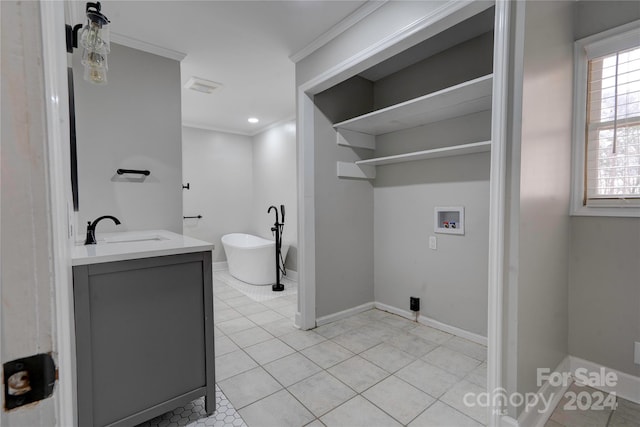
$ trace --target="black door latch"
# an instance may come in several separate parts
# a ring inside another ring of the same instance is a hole
[[[38,354],[30,357],[14,360],[3,364],[4,380],[4,395],[5,409],[9,410],[34,402],[44,399],[52,395],[57,377],[57,373],[55,365],[51,355],[47,354]]]

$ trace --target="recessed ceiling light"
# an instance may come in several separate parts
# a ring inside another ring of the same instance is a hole
[[[254,117],[252,117],[248,119],[248,122],[254,124],[259,122],[259,119]]]
[[[215,90],[221,87],[222,84],[207,80],[196,77],[191,77],[184,87],[187,89],[190,89],[196,91],[207,94],[211,94]]]

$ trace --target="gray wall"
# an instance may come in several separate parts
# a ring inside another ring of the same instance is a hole
[[[315,125],[315,176],[316,290],[316,316],[321,317],[373,301],[373,237],[374,233],[373,216],[373,189],[371,183],[365,181],[338,179],[336,172],[336,161],[355,161],[361,157],[351,148],[336,146],[336,133],[332,127],[332,122],[317,108],[314,117]]]
[[[190,190],[183,190],[184,216],[202,215],[203,219],[186,219],[183,223],[182,232],[186,235],[214,243],[213,262],[225,261],[226,257],[220,240],[223,235],[234,232],[251,232],[253,185],[252,140],[247,136],[183,127],[182,173],[184,182],[190,184]]]
[[[633,375],[640,376],[640,366],[633,363],[633,343],[640,340],[640,262],[640,218],[590,217],[571,217],[571,248],[569,286],[569,354]],[[582,1],[576,4],[575,39],[579,39],[629,22],[640,18],[640,7],[636,1]]]
[[[487,308],[489,184],[490,158],[488,153],[395,164],[377,167],[377,176],[374,182],[375,254],[375,301],[408,311],[409,296],[421,297],[421,314],[447,324],[484,336],[487,332]],[[401,151],[410,151],[429,148],[424,145],[464,144],[490,139],[490,111],[377,137],[377,155],[386,155]],[[435,206],[463,206],[465,210],[465,235],[435,234],[433,230]],[[428,247],[429,236],[436,236],[438,245],[435,251]]]
[[[0,2],[2,36],[1,41],[2,62],[1,73],[1,134],[0,169],[1,173],[0,272],[0,358],[2,363],[40,353],[58,352],[55,332],[55,293],[51,262],[52,250],[51,221],[49,197],[49,178],[47,168],[47,144],[42,46],[42,34],[40,28],[40,6],[38,2]],[[59,391],[57,386],[52,398],[8,412],[4,410],[0,411],[0,424],[7,427],[20,426],[50,426],[56,423],[56,401]],[[70,373],[61,371],[63,376]]]
[[[640,218],[572,217],[571,222],[571,244],[569,292],[569,353],[574,356],[640,377],[640,365],[633,364],[634,341],[640,341],[640,228]]]
[[[377,167],[377,176],[374,182],[375,254],[375,301],[408,311],[409,296],[419,296],[422,302],[420,314],[444,323],[483,336],[487,334],[489,188],[490,154],[482,153]],[[373,85],[376,108],[380,108],[488,74],[492,73],[493,33],[486,33],[378,80]],[[491,140],[491,112],[475,114],[376,137],[376,156],[384,156],[445,146]],[[465,236],[434,234],[433,229],[435,206],[463,206],[465,210]],[[439,248],[435,251],[428,248],[428,236],[436,236]]]
[[[523,38],[514,38],[514,43],[523,42],[516,50],[521,55],[514,58],[515,68],[513,75],[514,111],[511,124],[513,133],[509,198],[511,202],[508,220],[507,285],[507,322],[513,326],[505,342],[506,362],[508,366],[517,366],[516,371],[510,369],[507,379],[509,392],[516,391],[521,393],[534,392],[539,389],[536,379],[536,368],[555,368],[568,353],[568,297],[567,284],[568,278],[569,220],[568,216],[573,74],[572,54],[573,44],[573,2],[528,2],[515,4],[518,22],[524,32]]]
[[[285,265],[287,269],[297,271],[297,192],[296,169],[296,129],[294,120],[276,126],[252,137],[253,157],[253,190],[251,225],[254,234],[268,238],[273,238],[270,230],[275,220],[273,212],[267,214],[268,207],[274,205],[279,208],[281,204],[285,204],[285,224],[283,236],[283,243],[290,245]]]
[[[574,34],[576,40],[605,31],[612,28],[640,19],[640,6],[636,0],[621,1],[615,0],[598,1],[594,0],[583,0],[575,3],[575,25]]]
[[[387,3],[322,47],[296,64],[296,85],[302,84],[343,62],[357,56],[377,43],[389,38],[421,18],[432,14],[444,5],[447,1],[396,1]],[[423,40],[426,34],[430,35],[436,34],[444,28],[438,23],[427,29],[414,34],[395,46],[359,65],[360,70],[355,72],[363,71],[370,66],[382,61]],[[469,16],[470,10],[474,9],[478,11],[490,6],[491,2],[479,2],[457,16]],[[339,76],[336,81],[329,83],[327,88],[351,76]]]
[[[493,65],[493,32],[489,32],[457,45],[395,73],[376,81],[374,87],[374,103],[375,109],[379,109],[424,95],[476,78],[492,73]]]
[[[302,223],[301,232],[310,231],[315,237],[314,259],[316,317],[320,317],[373,301],[373,190],[370,183],[350,180],[338,180],[336,173],[336,161],[355,161],[360,157],[358,151],[336,146],[336,134],[332,127],[331,117],[315,106],[312,116],[299,116],[297,146],[301,149],[309,150],[309,144],[314,154],[304,153],[299,159],[306,161],[313,154],[313,170],[306,169],[298,178],[302,186],[299,196],[303,198],[305,207],[313,199],[315,220],[312,232],[309,224]],[[389,2],[310,55],[296,63],[296,87],[303,85],[413,23],[418,19],[438,9],[443,2]],[[311,96],[352,77],[370,66],[387,58],[411,45],[409,41],[402,46],[389,50],[355,69],[336,76],[315,89]],[[309,143],[307,130],[313,120],[313,145]],[[302,273],[314,270],[311,266],[305,265],[300,268]],[[305,245],[306,254],[310,257],[309,248]],[[371,103],[363,108],[372,108]],[[305,292],[299,293],[303,299]]]
[[[373,183],[335,178],[335,162],[372,157],[370,150],[336,147],[334,130],[328,125],[377,109],[490,73],[492,69],[492,34],[488,32],[373,82],[356,76],[315,96],[316,114],[316,268],[318,317],[374,300],[407,311],[409,296],[420,296],[423,301],[421,314],[480,335],[486,335],[487,299],[488,196],[489,156],[485,154],[377,167],[378,177]],[[490,113],[482,113],[460,119],[378,136],[375,157],[490,139]],[[439,235],[442,247],[437,251],[428,250],[428,236],[433,234],[433,212],[434,206],[461,205],[467,209],[470,227],[466,236]],[[373,264],[373,279],[365,268]],[[375,257],[370,261],[372,243]],[[372,200],[370,194],[371,183],[374,188]],[[346,294],[354,296],[350,300],[343,298]]]
[[[332,87],[318,94],[314,98],[314,103],[323,114],[328,119],[333,123],[336,123],[371,112],[373,108],[374,101],[373,82],[359,76],[354,77]]]
[[[79,199],[78,232],[77,238],[83,238],[87,222],[105,214],[116,215],[122,223],[118,230],[165,229],[180,233],[182,229],[181,91],[179,62],[112,43],[109,56],[108,85],[97,86],[83,80],[83,68],[80,62],[81,49],[75,50],[73,58],[78,159]],[[117,168],[149,169],[152,174],[143,180],[127,175],[116,175]],[[98,227],[98,232],[117,230],[112,223],[105,221]]]

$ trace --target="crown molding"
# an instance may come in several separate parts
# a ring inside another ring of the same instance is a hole
[[[125,46],[174,60],[181,62],[188,54],[177,51],[149,43],[136,39],[117,33],[112,32],[110,36],[112,42]]]
[[[294,115],[278,121],[274,122],[254,131],[248,132],[241,131],[211,126],[204,124],[200,124],[184,121],[183,120],[182,126],[185,127],[209,131],[231,134],[245,136],[250,137],[254,137],[258,135],[274,128],[285,124],[291,122],[295,122],[296,117]]]
[[[406,42],[423,31],[430,28],[436,24],[441,24],[446,21],[448,28],[466,19],[491,7],[494,3],[482,1],[464,1],[450,0],[439,7],[406,26],[376,42],[368,47],[356,53],[352,56],[298,86],[299,90],[311,94],[316,94],[368,68],[380,61],[375,59],[377,55],[394,46],[398,47],[403,46],[410,47],[411,43]],[[457,12],[463,14],[456,17]],[[458,19],[463,15],[465,19]],[[429,37],[424,37],[423,40]]]
[[[308,56],[325,45],[350,28],[372,13],[385,4],[389,0],[368,0],[365,4],[360,7],[303,48],[290,56],[288,57],[295,63],[296,63]]]
[[[284,119],[274,122],[259,129],[249,134],[249,135],[253,137],[270,130],[279,126],[285,125],[286,123],[293,122],[295,123],[296,118],[295,114]]]
[[[240,131],[229,129],[220,128],[204,124],[200,124],[189,122],[183,121],[181,126],[196,129],[217,132],[231,134],[249,137],[253,136],[251,133]]]

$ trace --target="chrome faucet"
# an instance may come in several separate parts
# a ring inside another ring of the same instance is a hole
[[[85,245],[96,244],[95,234],[95,230],[97,225],[101,220],[105,219],[109,219],[113,220],[116,225],[122,224],[116,217],[109,215],[99,217],[92,222],[88,220],[87,227],[87,232],[86,236]]]

